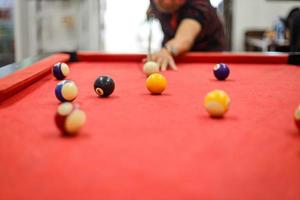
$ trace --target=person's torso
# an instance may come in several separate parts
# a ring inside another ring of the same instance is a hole
[[[192,18],[200,18],[202,29],[200,33],[196,39],[191,51],[221,51],[225,49],[225,39],[223,27],[217,15],[215,8],[210,4],[209,0],[188,0],[177,12],[172,14],[159,12],[156,8],[152,1],[151,2],[152,9],[154,14],[160,22],[164,33],[164,39],[163,44],[174,37],[177,29],[180,23],[183,19],[191,17]]]

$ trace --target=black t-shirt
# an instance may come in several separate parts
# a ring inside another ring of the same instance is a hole
[[[156,7],[152,0],[150,0],[150,10],[159,21],[160,21],[164,35],[163,45],[171,39],[175,37],[176,31],[180,22],[184,19],[189,18],[193,19],[197,21],[201,24],[202,28],[201,32],[196,39],[191,51],[225,51],[225,39],[224,30],[222,24],[217,16],[216,9],[211,5],[209,0],[187,0],[185,4],[178,10],[174,13],[164,13],[159,11]]]

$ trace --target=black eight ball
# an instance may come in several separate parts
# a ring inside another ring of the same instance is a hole
[[[115,88],[115,84],[112,78],[108,76],[100,76],[95,80],[94,85],[94,89],[98,96],[103,97],[107,97],[111,94],[112,94]]]

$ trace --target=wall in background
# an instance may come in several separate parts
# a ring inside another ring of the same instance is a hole
[[[14,60],[14,34],[13,13],[13,0],[0,0],[0,67],[7,64],[12,63]]]
[[[233,36],[232,34],[233,40],[233,51],[243,51],[244,39],[244,34],[246,30],[251,29],[262,29],[271,28],[279,16],[286,17],[289,12],[292,8],[297,6],[300,7],[300,2],[294,1],[280,1],[254,0],[234,0],[233,5]]]
[[[149,25],[146,21],[146,11],[149,5],[149,0],[128,0],[124,1],[116,0],[108,0],[106,4],[105,19],[105,35],[105,44],[104,44],[106,52],[128,53],[131,52],[146,52],[147,48],[147,40],[149,32]],[[161,34],[159,31],[159,27],[156,23],[153,28],[154,35],[153,33],[154,44],[155,48],[160,42]]]
[[[137,52],[141,52],[145,53],[147,51],[147,47],[149,31],[149,25],[146,21],[146,11],[149,5],[149,0],[128,0],[124,1],[116,0],[107,0],[106,5],[104,31],[105,31],[104,50],[107,52],[122,53]],[[160,25],[158,21],[154,21],[152,26],[153,36],[152,47],[153,51],[159,50],[161,46],[161,41],[163,37]],[[211,0],[212,6],[218,6],[222,0]]]
[[[22,0],[15,0],[14,17],[16,60],[16,61],[20,61],[26,58],[45,53],[66,51],[85,50],[103,50],[102,32],[103,26],[102,6],[101,2],[105,2],[105,0],[84,0],[62,0],[56,1],[42,0],[32,0],[28,1]]]

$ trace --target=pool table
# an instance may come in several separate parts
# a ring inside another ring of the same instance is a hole
[[[146,77],[142,70],[143,54],[103,54],[95,52],[74,52],[54,54],[37,61],[24,68],[3,76],[0,80],[0,199],[7,200],[27,199],[34,200],[48,199],[55,200],[77,199],[134,200],[229,200],[300,199],[300,135],[293,118],[294,112],[300,101],[300,77],[299,56],[283,54],[209,53],[188,54],[177,59],[178,71],[170,71],[162,72],[168,81],[168,87],[162,95],[150,95],[145,86]],[[72,80],[78,85],[79,94],[75,102],[80,104],[87,116],[86,124],[76,137],[63,137],[55,123],[54,116],[59,103],[55,96],[54,91],[57,82],[51,74],[51,67],[57,62],[67,62],[72,73],[66,78]],[[210,118],[203,105],[205,95],[213,89],[221,89],[227,92],[231,99],[230,109],[222,119]],[[114,93],[108,98],[98,98],[93,89],[94,80],[101,75],[110,75],[117,85]],[[214,65],[221,62],[228,64],[232,73],[226,81],[217,81],[212,70]]]

